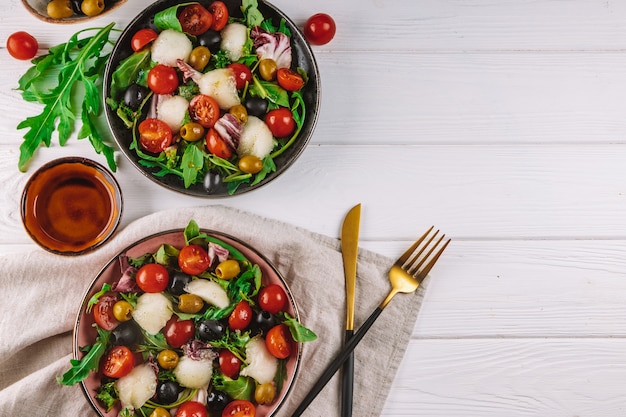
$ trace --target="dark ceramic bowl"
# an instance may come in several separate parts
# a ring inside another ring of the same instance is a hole
[[[185,245],[183,229],[167,231],[149,236],[129,246],[109,261],[91,283],[84,297],[78,313],[74,329],[73,354],[75,359],[81,359],[85,354],[80,347],[93,344],[97,336],[97,330],[93,327],[94,321],[93,312],[88,312],[88,304],[93,295],[102,289],[104,283],[113,284],[119,280],[122,275],[120,260],[120,256],[139,257],[149,253],[154,253],[163,244],[168,244],[180,248]],[[216,238],[240,251],[252,264],[258,265],[262,273],[262,285],[276,284],[283,288],[289,299],[285,311],[299,321],[299,315],[295,301],[289,287],[280,273],[260,252],[234,237],[219,232],[208,230],[201,231]],[[276,393],[275,402],[270,405],[256,405],[256,417],[267,417],[274,416],[283,404],[292,388],[299,366],[301,358],[301,344],[295,344],[295,349],[285,362],[286,378],[280,391]],[[96,399],[97,389],[101,384],[101,374],[91,372],[87,378],[81,382],[83,393],[99,417],[116,417],[120,411],[119,403],[109,411]]]
[[[292,68],[302,68],[308,76],[308,81],[301,91],[306,109],[306,117],[302,128],[295,142],[281,154],[274,158],[276,169],[255,185],[243,184],[231,195],[238,195],[258,188],[268,183],[286,171],[302,153],[309,142],[317,122],[320,103],[320,80],[319,71],[312,50],[299,29],[292,20],[274,6],[263,0],[258,0],[258,8],[265,18],[270,18],[277,27],[283,18],[292,34],[291,40],[292,52]],[[116,142],[121,150],[137,169],[154,182],[169,189],[185,194],[207,198],[226,197],[230,195],[225,184],[221,181],[208,192],[200,181],[186,189],[181,177],[171,174],[163,175],[154,175],[159,172],[159,168],[148,168],[140,164],[140,159],[135,151],[130,148],[133,133],[107,104],[105,111],[108,123]],[[105,70],[104,87],[105,99],[111,96],[112,73],[118,68],[120,62],[132,54],[131,41],[133,35],[141,28],[154,27],[153,18],[156,13],[180,3],[178,0],[159,0],[148,7],[137,16],[122,33],[113,50]],[[231,17],[242,17],[240,0],[224,0]],[[208,7],[212,0],[201,0],[200,3]]]
[[[83,14],[74,14],[73,16],[66,18],[51,18],[47,12],[47,5],[51,0],[22,0],[22,4],[32,15],[41,20],[48,23],[62,24],[83,23],[91,19],[94,19],[105,15],[123,5],[128,0],[106,0],[104,10],[99,14],[91,17]]]

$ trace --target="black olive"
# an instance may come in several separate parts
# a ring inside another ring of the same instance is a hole
[[[143,339],[143,335],[139,326],[134,320],[130,320],[125,322],[120,323],[116,328],[111,331],[110,342],[114,345],[122,345],[131,346],[135,344],[140,343]]]
[[[169,285],[169,292],[174,295],[178,296],[186,292],[184,289],[188,283],[193,279],[188,275],[182,272],[176,271],[171,276],[171,281]]]
[[[156,403],[165,405],[171,404],[177,401],[181,388],[176,382],[169,380],[159,382],[156,392]]]
[[[225,334],[226,327],[220,321],[208,319],[201,322],[198,327],[198,335],[201,340],[206,341],[211,341],[219,339]]]
[[[71,7],[75,14],[80,15],[84,15],[81,8],[82,0],[71,0]]]
[[[205,175],[203,185],[205,191],[209,194],[215,193],[221,185],[222,179],[220,174],[212,171],[208,171]]]
[[[257,116],[258,117],[262,117],[266,113],[268,108],[268,104],[266,100],[259,97],[248,97],[245,101],[244,105],[249,115]]]
[[[224,392],[216,390],[212,390],[208,395],[207,402],[207,408],[211,411],[215,412],[222,411],[231,400],[229,396]]]
[[[212,53],[217,53],[221,48],[221,36],[219,32],[212,30],[208,30],[208,31],[198,36],[197,40],[200,46],[204,46],[208,48]]]
[[[124,104],[133,110],[137,110],[146,97],[149,92],[148,89],[138,84],[131,84],[125,92],[124,97]]]
[[[265,333],[270,329],[278,323],[274,315],[266,311],[260,311],[253,319],[252,326],[255,328],[260,330]]]

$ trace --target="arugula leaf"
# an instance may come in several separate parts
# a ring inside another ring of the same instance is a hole
[[[159,12],[154,15],[154,23],[158,29],[162,30],[169,29],[173,29],[183,33],[182,27],[178,18],[177,19],[177,14],[178,8],[192,4],[197,4],[197,2],[188,2],[186,3],[182,3],[168,8]]]
[[[234,399],[245,400],[252,400],[253,398],[254,392],[256,385],[255,381],[251,378],[240,376],[234,380],[227,377],[219,373],[215,372],[215,375],[213,379],[213,385],[216,389],[224,392]]]
[[[81,360],[73,359],[70,360],[71,368],[62,375],[62,377],[57,377],[57,383],[70,386],[82,381],[88,376],[90,372],[98,369],[100,359],[104,353],[111,333],[102,329],[94,324],[98,332],[98,335],[94,344],[90,346],[88,352]]]
[[[104,283],[100,291],[99,291],[92,296],[88,302],[86,310],[87,313],[90,313],[93,306],[97,303],[99,298],[107,292],[111,290],[112,286],[108,283]]]
[[[116,172],[116,165],[113,155],[113,148],[106,144],[98,133],[93,121],[100,113],[99,102],[100,98],[101,80],[105,64],[110,52],[106,47],[109,41],[110,33],[116,23],[112,23],[105,27],[82,30],[73,35],[68,42],[49,49],[48,54],[32,60],[33,65],[18,81],[18,90],[22,91],[24,101],[35,102],[45,105],[40,115],[28,117],[17,125],[17,130],[28,129],[21,144],[18,165],[19,171],[26,171],[28,163],[41,145],[50,146],[53,133],[57,131],[60,146],[64,146],[73,132],[78,113],[82,113],[80,119],[83,126],[80,133],[80,138],[88,138],[95,151],[104,155],[111,170]],[[47,75],[57,75],[57,85],[50,89],[47,84]],[[94,36],[78,39],[84,32],[97,30]],[[79,109],[75,108],[76,96],[81,97],[83,104]]]
[[[117,392],[115,388],[115,383],[116,382],[112,381],[105,384],[101,385],[97,392],[96,397],[106,408],[107,412],[111,411],[114,406],[118,400],[118,396]]]
[[[276,84],[271,82],[260,80],[255,76],[253,76],[253,83],[250,88],[250,94],[268,100],[270,104],[274,104],[275,106],[290,107],[288,92]]]
[[[196,182],[199,172],[203,170],[204,166],[204,159],[202,151],[196,145],[190,145],[186,147],[182,157],[181,166],[183,173],[184,186],[187,188]]]
[[[281,321],[288,327],[293,338],[297,342],[306,342],[313,341],[317,339],[317,335],[311,330],[299,323],[296,319],[284,311],[281,315]]]
[[[134,53],[121,61],[116,70],[112,73],[111,78],[110,94],[112,98],[116,99],[133,83],[137,80],[140,73],[149,71],[151,65],[149,48]]]

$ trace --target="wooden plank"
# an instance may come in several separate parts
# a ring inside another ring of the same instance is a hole
[[[622,383],[626,376],[626,341],[622,339],[533,339],[513,340],[491,339],[471,339],[467,340],[421,340],[411,342],[386,402],[382,416],[403,416],[442,417],[460,416],[501,417],[553,417],[592,416],[615,417],[623,416],[626,405],[626,389]]]

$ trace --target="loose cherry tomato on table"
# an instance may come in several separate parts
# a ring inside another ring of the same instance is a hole
[[[7,38],[6,46],[9,53],[13,58],[24,60],[32,59],[36,54],[39,48],[38,41],[30,34],[24,31],[20,31],[12,34]]]
[[[232,379],[237,379],[241,368],[242,363],[240,359],[235,356],[231,351],[227,349],[222,349],[219,354],[219,359],[218,359],[221,372],[228,377]]]
[[[114,306],[120,299],[117,294],[110,292],[111,293],[106,293],[100,296],[96,304],[94,305],[93,310],[94,319],[98,326],[103,329],[109,331],[114,329],[120,322],[115,318],[113,310],[114,310]]]
[[[282,323],[273,327],[267,332],[265,340],[266,346],[270,354],[279,359],[284,359],[290,356],[293,349],[294,342],[288,327]]]
[[[136,32],[131,39],[131,45],[132,49],[136,52],[140,51],[157,38],[158,34],[153,30],[149,28],[143,28]]]
[[[208,9],[212,16],[213,20],[211,29],[215,31],[220,31],[227,25],[229,18],[229,14],[227,6],[222,1],[216,0],[210,5]]]
[[[152,263],[141,266],[135,275],[135,280],[140,289],[148,293],[155,293],[164,291],[168,287],[169,281],[169,273],[163,265]]]
[[[179,84],[178,76],[174,68],[163,64],[157,64],[148,72],[147,82],[148,86],[154,93],[161,94],[172,94],[177,88]]]
[[[329,43],[334,38],[336,31],[336,25],[334,19],[326,13],[319,13],[312,16],[305,22],[304,29],[304,34],[309,43],[315,45],[323,45]]]
[[[294,71],[288,68],[279,68],[276,74],[276,78],[279,85],[284,89],[288,91],[296,91],[302,88],[304,84],[304,81],[301,75]]]
[[[169,346],[176,349],[180,348],[188,341],[194,337],[195,333],[195,327],[192,320],[179,320],[177,316],[173,315],[166,324],[163,330],[165,338]]]
[[[183,247],[180,251],[178,257],[178,262],[179,266],[184,273],[191,275],[196,275],[200,274],[208,269],[211,263],[207,251],[202,246],[195,244],[191,244]]]
[[[207,417],[208,415],[206,408],[203,404],[197,401],[187,401],[180,405],[176,412],[175,417]]]
[[[130,373],[134,366],[134,356],[131,350],[125,346],[122,345],[114,347],[106,354],[102,368],[102,372],[105,376],[113,378],[120,378]]]
[[[249,401],[245,400],[234,400],[228,404],[225,408],[222,413],[222,417],[255,417],[256,411],[254,404]]]
[[[212,154],[224,159],[229,159],[232,155],[233,151],[214,128],[210,128],[206,136],[206,146],[208,151]]]
[[[220,109],[218,103],[213,97],[203,94],[198,94],[192,98],[189,104],[189,112],[191,119],[206,128],[212,128],[220,116]]]
[[[294,132],[296,125],[291,111],[284,107],[275,109],[268,112],[265,118],[265,122],[270,130],[274,137],[281,138],[289,136]]]
[[[184,8],[179,16],[179,21],[183,31],[191,35],[196,36],[201,35],[211,28],[213,21],[213,16],[205,7],[199,4],[191,4]]]
[[[235,307],[229,317],[228,321],[229,327],[233,330],[243,330],[248,327],[252,320],[252,310],[249,303],[245,300],[241,300]]]
[[[287,304],[287,295],[283,289],[277,284],[270,284],[260,289],[258,297],[258,304],[261,309],[270,313],[275,314],[283,310]]]
[[[240,63],[230,63],[227,67],[231,69],[235,76],[236,84],[236,88],[240,90],[246,86],[246,83],[250,83],[252,80],[252,73],[249,67],[244,64]]]
[[[140,123],[138,127],[139,135],[139,143],[144,150],[154,153],[159,153],[172,144],[172,130],[164,121],[154,118],[147,118]]]

